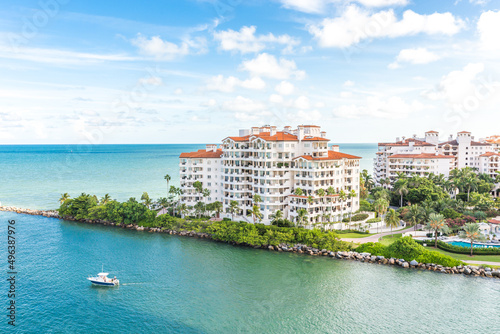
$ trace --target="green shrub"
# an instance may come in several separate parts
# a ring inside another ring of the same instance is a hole
[[[402,259],[409,261],[413,260],[417,258],[421,255],[426,252],[426,249],[421,245],[414,241],[411,236],[407,236],[398,239],[387,247],[387,254],[386,252],[387,257],[392,257]]]
[[[224,221],[232,221],[230,220],[232,219],[225,217],[221,220]]]
[[[377,243],[369,242],[368,243],[362,244],[356,248],[356,251],[360,253],[369,253],[373,255],[380,255],[385,256],[387,247],[382,244],[378,242]]]
[[[442,265],[448,267],[460,266],[458,265],[462,264],[462,262],[451,257],[447,255],[434,251],[429,251],[427,250],[419,256],[415,260],[421,263],[432,263]]]
[[[347,218],[345,218],[341,221],[345,222],[349,222],[349,221],[353,222],[362,221],[368,218],[370,216],[367,214],[356,214],[351,217],[351,219]]]
[[[382,219],[379,217],[377,218],[372,218],[367,220],[366,223],[368,223],[368,224],[381,222]]]

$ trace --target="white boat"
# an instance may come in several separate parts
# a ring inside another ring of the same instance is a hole
[[[101,272],[102,273],[98,273],[96,277],[92,277],[90,276],[87,278],[92,284],[102,286],[115,286],[119,285],[119,281],[116,277],[112,278],[108,278],[109,273]]]

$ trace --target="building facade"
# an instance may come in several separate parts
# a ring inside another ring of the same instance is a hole
[[[338,146],[328,146],[329,140],[319,126],[309,125],[300,125],[296,129],[286,126],[281,132],[274,126],[253,127],[247,130],[240,130],[238,136],[224,138],[219,149],[214,145],[207,145],[207,150],[180,154],[181,187],[184,191],[181,201],[191,206],[204,199],[192,186],[197,179],[211,192],[208,202],[219,201],[223,203],[224,216],[231,217],[229,210],[231,201],[237,201],[239,209],[235,219],[253,221],[248,215],[253,208],[255,195],[259,195],[262,200],[258,205],[262,216],[262,223],[269,224],[275,211],[280,210],[285,218],[296,222],[299,210],[304,208],[307,212],[305,226],[317,223],[328,223],[329,227],[337,228],[336,223],[348,214],[359,210],[359,189],[360,171],[359,162],[361,158],[339,152]],[[340,196],[344,194],[351,196]]]
[[[408,138],[396,139],[395,143],[379,143],[374,164],[374,179],[379,184],[384,180],[394,181],[400,173],[409,175],[416,174],[422,177],[431,173],[438,175],[442,174],[448,177],[451,170],[470,167],[481,173],[487,173],[494,177],[500,169],[498,162],[498,152],[494,144],[486,141],[475,141],[470,132],[464,131],[457,134],[456,138],[451,137],[445,142],[439,142],[439,133],[435,131],[427,131],[424,138]]]

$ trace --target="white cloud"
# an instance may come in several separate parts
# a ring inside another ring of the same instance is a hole
[[[206,89],[211,91],[230,92],[234,92],[235,88],[240,87],[255,90],[261,90],[266,87],[266,83],[259,77],[255,77],[245,80],[241,80],[235,77],[231,76],[226,78],[222,75],[218,75],[211,78],[206,85]]]
[[[416,48],[412,49],[405,49],[401,50],[396,58],[395,62],[391,63],[388,67],[392,69],[400,68],[401,63],[420,64],[426,64],[440,59],[440,57],[434,53],[429,51],[425,48]]]
[[[183,94],[183,90],[181,88],[177,88],[174,92],[175,95],[179,95]]]
[[[139,84],[144,85],[158,86],[162,85],[162,79],[159,77],[153,76],[148,77],[139,79]]]
[[[140,53],[144,55],[153,57],[160,60],[170,60],[196,52],[200,53],[205,51],[206,46],[205,40],[200,38],[193,40],[185,40],[178,44],[163,40],[158,36],[154,36],[149,39],[141,34],[138,34],[136,38],[131,40],[131,44],[137,47]]]
[[[285,46],[285,52],[290,53],[294,47],[300,44],[299,40],[292,37],[286,34],[284,35],[276,36],[271,33],[264,35],[255,35],[256,30],[256,26],[243,26],[238,32],[230,29],[225,31],[220,31],[214,32],[214,39],[219,42],[222,50],[229,51],[238,51],[243,54],[246,53],[259,52],[275,44]]]
[[[355,85],[355,83],[353,81],[349,80],[348,80],[344,82],[343,85],[345,87],[351,87]]]
[[[248,112],[261,111],[265,108],[263,104],[241,96],[237,96],[234,100],[232,100],[224,102],[222,106],[225,110],[237,112]]]
[[[470,3],[477,5],[485,5],[491,1],[489,0],[469,0]]]
[[[295,89],[294,85],[291,83],[287,81],[282,81],[275,87],[275,91],[282,95],[289,95],[293,93]]]
[[[287,60],[281,57],[279,61],[272,55],[266,53],[262,53],[252,60],[245,61],[240,65],[240,69],[249,72],[253,76],[265,77],[283,80],[293,77],[299,80],[305,78],[305,72],[297,69],[296,63],[292,60]]]
[[[269,101],[273,103],[280,104],[282,104],[284,101],[283,96],[277,94],[273,94],[269,97]]]
[[[353,94],[352,92],[342,91],[344,92],[340,92],[339,96],[342,98],[350,98],[354,95]]]
[[[294,107],[298,109],[307,109],[311,106],[310,105],[309,99],[305,96],[299,96],[294,102]]]
[[[477,23],[477,30],[480,36],[481,47],[486,50],[500,50],[500,11],[488,11],[483,13],[482,13]]]
[[[217,105],[217,103],[215,99],[209,99],[208,101],[204,102],[203,101],[200,105],[204,107],[212,107]]]
[[[325,12],[327,7],[329,4],[340,3],[343,1],[341,0],[281,0],[283,7],[307,13],[316,14],[321,14]],[[408,4],[410,0],[345,0],[346,3],[352,2],[356,2],[361,4],[366,7],[377,7],[400,6],[404,6]],[[483,0],[474,0],[477,1],[485,1]]]
[[[333,47],[344,48],[358,43],[366,39],[387,37],[392,38],[423,33],[430,35],[438,34],[453,35],[460,31],[465,23],[460,19],[455,17],[450,13],[435,13],[428,15],[421,15],[410,10],[405,11],[399,21],[392,9],[378,12],[372,14],[354,5],[349,5],[340,17],[332,18],[326,18],[319,25],[309,25],[309,31],[318,41],[320,46],[325,47]]]
[[[297,114],[298,121],[306,119],[309,121],[318,121],[323,119],[323,118],[322,114],[318,111],[317,110],[307,111],[300,110]]]
[[[422,95],[431,100],[444,100],[452,106],[461,105],[468,102],[470,99],[477,100],[482,100],[488,97],[493,92],[497,91],[500,83],[479,77],[479,75],[484,72],[484,64],[480,63],[470,63],[461,70],[453,71],[443,77],[437,86],[433,89],[422,93]]]
[[[423,110],[425,107],[422,103],[415,101],[408,103],[399,97],[390,97],[385,99],[377,96],[368,96],[365,100],[363,104],[359,104],[343,105],[337,108],[333,112],[333,114],[338,117],[343,118],[358,119],[362,117],[370,117],[388,119],[400,119],[405,118],[410,114],[417,111]]]

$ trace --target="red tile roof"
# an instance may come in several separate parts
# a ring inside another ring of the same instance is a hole
[[[295,158],[293,159],[303,158],[307,160],[314,161],[334,160],[347,159],[361,159],[361,157],[351,155],[339,152],[337,152],[329,150],[328,153],[328,157],[314,157],[310,155],[303,155]]]
[[[396,158],[404,158],[423,159],[455,159],[455,157],[453,156],[440,155],[436,155],[431,153],[421,153],[419,154],[396,154],[389,156],[389,159]]]
[[[438,133],[440,132],[434,131],[428,131],[425,133]]]
[[[433,146],[435,145],[416,139],[411,138],[407,139],[403,140],[405,141],[400,141],[393,143],[380,143],[377,145],[382,146],[409,146],[409,143],[412,142],[414,143],[414,146]]]
[[[496,156],[500,156],[500,153],[494,152],[487,152],[479,156],[482,157],[487,157]]]
[[[455,146],[459,145],[457,141],[458,140],[453,140],[451,141],[450,141],[438,144],[439,147],[441,147],[448,144],[449,145]],[[479,142],[471,141],[471,146],[489,146],[492,144],[487,143],[483,143]]]
[[[470,133],[472,132],[466,131],[462,131],[457,133],[460,133],[458,134]]]
[[[202,149],[195,152],[190,152],[182,153],[180,154],[180,158],[219,158],[221,157],[223,153],[222,149],[217,149],[217,151],[207,151]]]
[[[497,218],[489,220],[488,222],[492,224],[500,224],[500,218],[497,217]]]
[[[279,131],[275,135],[271,136],[270,132],[262,132],[258,134],[253,135],[249,135],[241,137],[228,137],[224,139],[228,138],[234,140],[232,141],[244,142],[248,141],[251,137],[255,137],[260,138],[266,141],[298,141],[297,136],[285,132]],[[329,141],[329,139],[318,137],[313,137],[307,138],[307,137],[302,140],[307,141]]]

